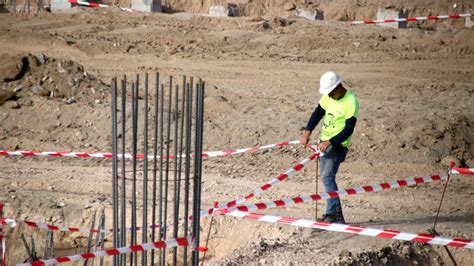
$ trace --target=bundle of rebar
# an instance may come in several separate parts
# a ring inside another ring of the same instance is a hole
[[[204,95],[205,84],[200,80],[194,84],[193,78],[187,79],[184,75],[181,86],[170,76],[167,84],[161,83],[159,73],[155,74],[154,99],[149,90],[149,77],[146,73],[142,81],[138,73],[133,81],[128,82],[125,75],[120,82],[120,94],[117,78],[112,80],[112,101],[111,107],[113,159],[112,166],[113,238],[113,247],[121,247],[138,244],[138,234],[141,234],[141,242],[146,243],[150,234],[152,242],[168,239],[170,235],[174,238],[179,237],[193,237],[195,246],[199,245],[201,190],[202,149],[203,133]],[[155,252],[115,256],[113,265],[138,265],[140,256],[141,265],[191,264],[196,266],[199,261],[199,252],[193,249],[175,247],[170,250],[160,250]],[[140,203],[137,187],[138,173],[143,173],[143,186]],[[153,159],[146,157],[138,162],[136,155],[140,148],[145,155],[152,149]],[[130,152],[133,156],[131,166],[125,159],[125,154]],[[141,211],[141,230],[138,224],[139,211]],[[153,183],[150,191],[148,187],[149,182]],[[153,99],[153,103],[150,107],[149,99]],[[120,95],[120,109],[118,105],[119,93]],[[153,107],[153,115],[148,113]],[[151,180],[149,180],[149,171],[151,171]],[[151,128],[153,135],[148,134]],[[148,170],[150,162],[153,166]],[[121,166],[119,171],[119,157]],[[125,230],[128,225],[131,229]],[[139,118],[139,113],[144,116]]]

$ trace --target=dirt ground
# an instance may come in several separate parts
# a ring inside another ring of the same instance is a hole
[[[410,24],[412,28],[401,30],[370,26],[351,26],[339,19],[315,22],[284,16],[243,17],[214,19],[189,13],[163,14],[124,13],[116,9],[73,9],[57,14],[44,13],[28,17],[0,13],[0,149],[101,152],[110,152],[110,79],[117,76],[159,71],[163,75],[200,77],[208,83],[205,100],[204,151],[237,148],[297,139],[319,99],[317,91],[320,74],[334,69],[343,76],[345,83],[359,98],[360,114],[349,155],[338,175],[339,188],[346,188],[420,175],[445,174],[448,163],[454,160],[458,165],[474,167],[474,108],[472,104],[474,89],[474,30],[464,28],[461,20]],[[316,232],[285,226],[217,217],[206,259],[211,264],[298,264],[452,265],[443,248],[330,232]],[[109,160],[91,159],[0,157],[0,202],[7,203],[5,216],[80,227],[88,227],[92,211],[107,207],[107,216],[111,217],[110,183],[111,169]],[[424,233],[432,226],[443,188],[442,182],[420,186],[346,197],[342,200],[347,223],[365,226]],[[226,201],[245,195],[309,155],[309,151],[299,145],[260,153],[204,160],[203,207],[211,207],[213,200]],[[450,183],[440,214],[439,234],[449,237],[474,238],[474,180],[469,176],[455,176]],[[254,202],[314,193],[315,163],[257,198]],[[79,234],[55,234],[55,241],[59,254],[74,254],[83,250],[84,236]],[[44,237],[44,233],[21,228],[9,231],[11,266],[26,258],[19,236],[19,231]],[[314,203],[270,210],[264,213],[314,219]],[[450,248],[459,265],[473,265],[474,251]],[[445,11],[446,4],[434,9],[430,12]],[[324,203],[318,203],[318,213],[324,213]],[[358,10],[359,14],[373,14],[367,9]],[[204,220],[203,229],[207,230],[208,220]]]

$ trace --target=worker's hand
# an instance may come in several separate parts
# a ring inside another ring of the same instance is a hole
[[[304,130],[301,136],[300,135],[300,140],[301,144],[302,144],[306,147],[308,145],[310,138],[311,132],[307,130]]]
[[[324,152],[322,153],[326,152],[326,151],[330,145],[331,145],[329,141],[327,140],[328,141],[324,141],[318,144],[318,147],[319,151]]]

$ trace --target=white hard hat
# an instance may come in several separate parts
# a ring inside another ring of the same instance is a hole
[[[341,77],[335,72],[334,71],[330,71],[323,74],[320,79],[320,85],[319,92],[323,95],[327,95],[341,83],[342,81]]]

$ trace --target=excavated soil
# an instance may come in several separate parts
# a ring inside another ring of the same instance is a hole
[[[85,9],[77,8],[58,14],[43,13],[28,17],[0,13],[0,149],[101,152],[110,152],[110,78],[128,74],[159,71],[163,75],[202,77],[208,84],[205,99],[204,150],[217,150],[273,143],[297,138],[318,101],[317,85],[320,75],[330,69],[340,72],[346,84],[360,99],[360,115],[349,154],[338,175],[339,188],[346,188],[420,175],[445,174],[448,163],[454,160],[458,165],[474,167],[473,151],[474,31],[463,28],[460,20],[414,24],[409,29],[401,30],[370,26],[353,27],[340,20],[373,16],[376,0],[357,8],[345,1],[319,3],[329,21],[312,22],[282,13],[283,1],[276,1],[248,17],[215,19],[190,13],[160,14],[125,13],[117,9]],[[451,264],[446,251],[439,247],[330,232],[320,232],[252,221],[240,221],[230,217],[216,217],[205,260],[212,264],[248,264],[435,265]],[[90,159],[0,157],[0,202],[6,202],[6,216],[88,228],[92,212],[106,206],[107,224],[111,225],[110,160]],[[443,188],[441,182],[343,198],[346,222],[351,224],[424,233],[432,226]],[[244,196],[310,154],[301,146],[292,146],[265,152],[204,160],[203,208],[211,206],[214,200],[224,201]],[[474,180],[468,176],[455,176],[450,183],[441,210],[438,231],[442,236],[474,239]],[[272,200],[314,193],[315,163],[307,168],[252,201]],[[45,233],[21,226],[18,230],[9,229],[10,266],[27,258],[18,233],[34,234],[41,241]],[[84,250],[85,235],[58,233],[54,238],[59,255],[80,253]],[[264,211],[271,214],[314,219],[314,203]],[[474,252],[457,248],[450,248],[459,265],[473,265]],[[203,14],[208,1],[195,6],[183,1],[184,6],[175,5],[173,9]],[[437,14],[452,11],[452,6],[442,1],[433,1],[429,11]],[[419,4],[404,4],[418,12],[428,10],[425,1],[415,1]],[[324,203],[318,203],[318,214],[324,213]],[[209,220],[203,220],[203,230],[207,231]],[[248,1],[255,5],[263,1]]]

